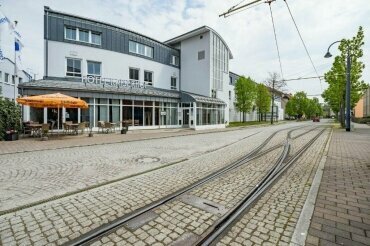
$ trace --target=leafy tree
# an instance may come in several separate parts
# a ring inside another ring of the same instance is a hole
[[[249,77],[247,78],[243,76],[242,76],[236,81],[235,86],[236,103],[235,105],[238,111],[243,113],[243,122],[245,122],[245,113],[247,113],[251,111],[256,97],[256,82],[254,81]]]
[[[15,130],[19,131],[21,127],[21,113],[20,106],[16,105],[14,102],[4,98],[0,97],[0,140],[4,138],[6,131],[11,130]]]
[[[361,78],[363,70],[365,66],[360,60],[363,55],[364,35],[363,28],[360,26],[356,36],[351,39],[343,39],[339,45],[340,55],[335,57],[332,67],[325,75],[325,79],[329,86],[324,92],[323,95],[324,100],[328,103],[336,114],[338,119],[338,113],[340,113],[340,121],[343,128],[344,126],[344,110],[345,106],[346,76],[346,66],[347,50],[350,49],[351,65],[351,74],[350,78],[351,84],[351,108],[353,108],[363,94],[366,88],[366,84]]]
[[[292,116],[296,116],[297,114],[295,110],[294,104],[294,100],[293,102],[291,98],[287,103],[285,109],[285,113],[292,117]]]
[[[317,105],[314,100],[310,99],[307,99],[306,107],[305,108],[304,112],[307,119],[311,119],[314,115],[315,117],[318,111],[318,109]]]
[[[306,111],[307,106],[309,98],[308,100],[306,93],[305,93],[302,91],[299,92],[298,92],[289,100],[289,104],[290,104],[288,107],[289,113],[296,115],[298,119],[302,118],[302,117]]]
[[[255,104],[258,109],[259,121],[263,120],[262,119],[262,115],[268,112],[269,111],[271,96],[268,90],[264,84],[260,83],[261,84],[257,84],[256,89],[256,97]]]

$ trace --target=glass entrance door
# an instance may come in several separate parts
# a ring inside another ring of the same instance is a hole
[[[188,114],[190,114],[190,110],[188,109],[183,109],[183,127],[189,127],[189,119],[190,115]]]

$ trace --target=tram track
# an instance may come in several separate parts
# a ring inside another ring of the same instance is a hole
[[[261,157],[273,151],[282,146],[281,144],[271,147],[267,150],[261,151],[279,132],[287,131],[289,129],[283,129],[273,133],[261,144],[252,151],[242,158],[228,166],[216,172],[211,174],[195,183],[187,187],[176,192],[140,209],[122,217],[116,220],[111,223],[97,228],[67,243],[66,245],[87,245],[95,241],[103,236],[108,234],[116,229],[120,227],[127,222],[136,218],[143,214],[171,201],[180,196],[218,177],[242,165],[244,165],[251,161]],[[305,126],[299,127],[289,130],[287,135],[290,136],[291,132],[307,127]],[[295,138],[302,136],[306,133],[310,132],[314,129],[309,129],[309,130],[298,135]],[[284,156],[289,152],[284,149]],[[279,158],[280,163],[284,158]]]
[[[288,168],[292,166],[307,149],[322,135],[325,130],[326,129],[322,129],[307,143],[296,152],[293,156],[289,157],[290,141],[285,144],[284,151],[279,161],[275,163],[274,167],[266,174],[262,181],[257,184],[253,190],[249,192],[247,196],[236,206],[230,211],[221,218],[213,227],[203,234],[199,240],[194,244],[204,246],[209,245],[213,245],[219,238],[222,235],[237,221],[239,217],[246,213],[252,206],[252,205],[256,203],[259,199],[284,173]],[[301,134],[295,137],[296,139],[305,134]],[[310,129],[309,133],[310,132],[316,129]],[[288,140],[290,136],[288,133]]]

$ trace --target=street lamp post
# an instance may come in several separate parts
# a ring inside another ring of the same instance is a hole
[[[350,104],[350,92],[351,88],[350,83],[351,61],[350,52],[350,48],[348,44],[347,49],[346,68],[346,131],[350,132],[350,121],[351,117],[350,112],[351,107]],[[328,48],[327,52],[324,57],[326,58],[330,58],[332,56],[329,50],[333,44],[338,43],[342,41],[335,41],[337,42],[333,42]]]

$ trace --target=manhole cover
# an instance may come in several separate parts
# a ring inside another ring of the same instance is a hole
[[[139,163],[144,163],[144,164],[157,162],[161,159],[154,157],[142,157],[135,160]]]

